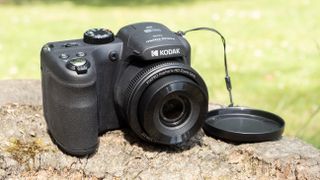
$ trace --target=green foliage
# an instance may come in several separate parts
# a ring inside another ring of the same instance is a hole
[[[223,33],[227,40],[227,45],[230,68],[234,89],[234,99],[237,104],[263,109],[274,112],[282,116],[287,122],[285,134],[300,137],[320,148],[320,125],[319,120],[320,92],[320,51],[319,47],[320,39],[319,9],[320,1],[312,0],[291,1],[287,0],[276,0],[238,1],[234,0],[216,1],[202,1],[190,0],[179,3],[179,0],[167,1],[135,0],[131,1],[101,0],[86,1],[82,0],[70,1],[51,0],[43,2],[35,0],[23,1],[6,1],[0,6],[0,79],[17,78],[40,78],[39,55],[41,46],[47,42],[81,37],[84,30],[93,27],[107,27],[115,32],[124,25],[140,21],[154,21],[163,23],[173,30],[183,30],[200,26],[208,26],[215,27]],[[186,36],[192,46],[192,65],[204,77],[210,91],[210,101],[219,103],[228,104],[228,99],[223,78],[222,46],[219,37],[206,32],[196,32]]]
[[[113,6],[111,7],[118,6],[144,6],[153,5],[162,6],[166,6],[174,4],[188,3],[192,2],[196,2],[198,0],[184,0],[183,2],[180,0],[89,0],[91,1],[85,0],[72,0],[68,2],[74,4],[72,5],[91,6],[98,6],[96,7],[103,6]],[[18,5],[39,4],[48,4],[46,5],[61,3],[67,1],[65,0],[44,0],[46,1],[40,0],[2,0],[3,2],[1,3],[5,4]]]

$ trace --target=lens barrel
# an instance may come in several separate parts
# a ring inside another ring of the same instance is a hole
[[[179,62],[164,62],[153,64],[144,68],[132,79],[126,91],[125,105],[126,118],[131,129],[140,137],[148,141],[161,144],[177,144],[186,141],[199,131],[203,124],[207,113],[208,103],[208,98],[206,85],[200,76],[189,66]]]

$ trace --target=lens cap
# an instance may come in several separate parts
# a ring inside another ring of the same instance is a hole
[[[209,112],[205,121],[203,128],[206,134],[213,137],[227,141],[235,143],[254,142],[259,142],[264,141],[275,140],[280,138],[284,130],[285,123],[283,119],[277,115],[272,113],[260,110],[243,107],[225,107],[227,108],[216,109]]]

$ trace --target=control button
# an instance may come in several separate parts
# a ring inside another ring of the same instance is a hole
[[[111,51],[109,54],[109,58],[111,61],[115,61],[119,59],[119,55],[118,52],[114,51]]]
[[[79,57],[80,58],[75,58],[71,59],[67,62],[66,67],[69,69],[77,72],[77,74],[82,74],[86,73],[90,66],[90,64],[87,60],[87,59]]]
[[[114,34],[109,30],[101,28],[93,28],[95,29],[91,29],[85,32],[83,38],[84,42],[90,44],[103,44],[111,42],[114,40]]]
[[[65,60],[69,58],[69,55],[68,55],[64,53],[60,54],[59,58]]]
[[[86,53],[82,52],[77,52],[76,55],[78,57],[82,57],[86,56]]]
[[[62,45],[67,48],[70,47],[78,46],[80,44],[73,42],[69,42],[71,43],[66,43]]]

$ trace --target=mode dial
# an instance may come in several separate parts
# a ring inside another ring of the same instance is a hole
[[[110,30],[102,28],[92,28],[94,29],[90,29],[84,33],[84,37],[83,38],[85,43],[94,44],[103,44],[111,42],[114,40],[114,35]]]

